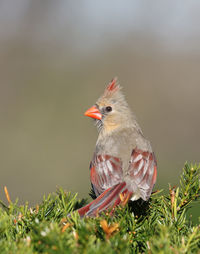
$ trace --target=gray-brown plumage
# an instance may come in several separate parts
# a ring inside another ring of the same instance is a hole
[[[78,210],[81,216],[85,215],[92,216],[106,209],[111,208],[130,199],[135,200],[141,198],[144,200],[148,200],[156,180],[157,171],[156,168],[156,161],[150,143],[143,135],[142,131],[128,105],[121,91],[121,88],[116,79],[113,79],[106,88],[103,95],[97,100],[96,104],[84,114],[95,119],[99,133],[93,157],[90,168],[91,172],[91,182],[96,195],[97,199],[85,207]]]

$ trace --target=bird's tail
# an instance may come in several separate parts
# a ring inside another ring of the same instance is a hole
[[[125,205],[131,197],[132,193],[127,189],[126,184],[125,182],[122,182],[106,190],[99,196],[97,198],[87,205],[79,209],[78,212],[79,213],[81,217],[86,216],[94,217],[95,216],[99,213],[103,211],[114,207],[120,204]]]

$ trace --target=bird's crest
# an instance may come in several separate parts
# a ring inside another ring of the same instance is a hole
[[[107,86],[104,92],[103,97],[109,97],[113,96],[113,95],[121,90],[121,87],[118,82],[118,80],[115,76],[115,78],[111,80],[109,84]]]
[[[121,91],[122,88],[118,82],[117,77],[110,81],[110,82],[106,87],[102,96],[98,99],[97,104],[103,107],[104,106],[108,105],[106,104],[120,103],[121,105],[125,105],[127,108],[127,104],[124,97],[123,93]]]
[[[119,84],[117,84],[117,79],[115,76],[115,78],[111,80],[111,81],[106,88],[107,91],[111,92],[119,89]]]

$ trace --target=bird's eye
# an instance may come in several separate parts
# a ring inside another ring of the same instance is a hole
[[[112,107],[111,106],[107,106],[106,108],[106,112],[111,112],[112,111]]]

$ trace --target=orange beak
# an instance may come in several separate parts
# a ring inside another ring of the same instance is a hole
[[[102,119],[102,115],[99,110],[98,110],[96,106],[93,106],[87,110],[84,115],[95,119],[101,120]]]

